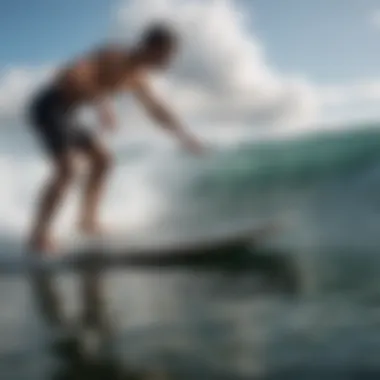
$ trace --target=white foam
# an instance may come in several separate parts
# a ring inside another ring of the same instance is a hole
[[[154,185],[148,163],[141,162],[133,166],[127,164],[117,168],[111,177],[102,208],[104,221],[117,225],[121,225],[128,228],[139,228],[154,221],[160,211],[167,203],[160,190]],[[19,160],[15,157],[0,156],[0,175],[2,179],[2,185],[0,189],[0,230],[19,235],[25,235],[30,227],[32,219],[35,214],[39,191],[49,174],[48,166],[40,159],[32,156],[28,161]],[[72,235],[78,218],[81,196],[80,187],[76,186],[70,192],[58,216],[55,226],[60,235]]]

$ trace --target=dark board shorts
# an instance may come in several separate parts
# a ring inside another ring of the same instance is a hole
[[[54,157],[59,157],[68,152],[74,149],[78,150],[88,150],[92,148],[95,140],[91,132],[87,130],[80,123],[75,120],[73,107],[70,107],[62,95],[57,89],[50,87],[36,94],[31,103],[29,111],[30,121],[37,133],[48,153]]]

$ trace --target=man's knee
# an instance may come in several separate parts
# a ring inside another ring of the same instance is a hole
[[[56,166],[55,179],[57,186],[64,187],[68,185],[73,179],[75,175],[75,168],[73,160],[65,158],[59,161]]]
[[[99,174],[104,174],[110,170],[112,168],[113,164],[113,159],[110,153],[106,151],[99,151],[93,154],[92,154],[90,159],[91,161],[92,171]]]

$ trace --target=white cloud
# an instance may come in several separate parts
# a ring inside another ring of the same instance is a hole
[[[20,120],[23,116],[23,112],[32,92],[52,75],[53,71],[52,67],[39,67],[35,68],[27,67],[11,67],[7,68],[3,68],[0,72],[0,122],[4,124],[13,123]]]
[[[178,106],[194,116],[239,122],[245,122],[254,120],[267,121],[286,120],[293,121],[304,121],[313,117],[317,106],[312,87],[303,79],[283,75],[271,67],[267,61],[262,44],[248,29],[248,20],[243,11],[238,9],[235,2],[224,0],[219,1],[197,0],[187,1],[165,0],[123,1],[118,14],[116,33],[117,37],[131,41],[136,39],[147,24],[153,21],[160,20],[170,22],[179,33],[181,38],[181,53],[171,73],[170,80],[166,82],[166,89]]]
[[[380,100],[380,78],[375,78],[373,79],[368,79],[340,85],[333,85],[321,87],[319,90],[321,102],[326,106],[334,106],[357,105],[361,103],[366,103]]]

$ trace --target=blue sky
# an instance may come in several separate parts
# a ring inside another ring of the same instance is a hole
[[[112,0],[35,0],[31,1],[19,0],[8,0],[0,2],[0,43],[2,47],[0,54],[0,65],[32,65],[43,64],[68,59],[70,55],[78,53],[103,39],[107,34],[110,23],[110,17]]]
[[[255,0],[247,3],[251,3],[251,7],[255,13],[255,29],[257,34],[262,37],[271,61],[283,69],[290,71],[305,71],[311,78],[321,82],[343,82],[348,79],[379,76],[380,72],[380,27],[377,31],[371,23],[371,15],[380,5],[379,1],[373,0]]]
[[[378,77],[380,73],[380,51],[379,46],[380,28],[376,29],[371,23],[371,13],[380,7],[379,1],[374,0],[236,0],[245,11],[252,14],[252,26],[256,34],[262,41],[271,64],[283,71],[290,73],[294,72],[307,74],[311,79],[320,83],[340,83],[357,78],[365,78]],[[28,2],[24,0],[7,0],[0,3],[0,65],[36,65],[65,60],[97,43],[106,37],[110,26],[113,7],[119,3],[115,0],[35,0]]]

